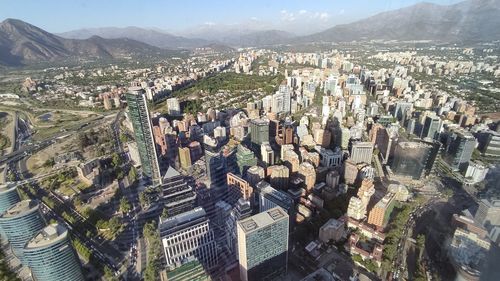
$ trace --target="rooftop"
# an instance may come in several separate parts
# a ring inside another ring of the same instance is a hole
[[[39,232],[26,244],[25,248],[35,248],[47,246],[59,240],[66,238],[68,233],[67,229],[63,226],[59,224],[51,224],[44,228]]]
[[[17,216],[20,214],[27,213],[34,210],[38,209],[38,204],[36,201],[30,200],[24,200],[17,203],[12,206],[1,215],[0,218],[9,218]]]
[[[279,207],[275,207],[264,212],[259,213],[253,216],[243,220],[237,222],[245,233],[249,233],[272,224],[277,221],[284,219],[288,220],[288,215],[283,209]]]

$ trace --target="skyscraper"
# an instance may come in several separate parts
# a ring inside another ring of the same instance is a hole
[[[438,139],[441,128],[442,123],[441,119],[437,116],[426,116],[422,132],[420,136],[421,138],[425,138]]]
[[[12,206],[14,204],[20,201],[20,199],[19,195],[17,191],[17,186],[12,184],[10,185],[1,185],[0,188],[0,213],[2,213]]]
[[[261,144],[261,158],[263,162],[267,165],[273,165],[274,163],[274,152],[271,146],[268,142],[265,142]]]
[[[244,146],[240,144],[239,144],[237,148],[236,157],[236,161],[238,168],[239,173],[243,176],[247,175],[246,174],[246,171],[251,167],[256,165],[257,163],[257,159],[252,151]]]
[[[176,170],[172,167],[169,167],[166,172],[163,178],[162,183],[160,187],[162,191],[162,201],[166,209],[169,216],[174,216],[181,213],[192,210],[196,204],[196,194],[193,187],[189,185],[184,177]]]
[[[45,222],[41,213],[37,202],[30,200],[23,200],[13,205],[2,214],[0,216],[0,225],[5,234],[14,254],[23,262],[23,249],[25,244],[38,232],[45,227]]]
[[[85,280],[78,257],[70,242],[68,230],[60,224],[51,224],[44,228],[25,244],[23,255],[27,265],[30,269],[35,281],[65,281],[69,280],[76,281],[81,281]]]
[[[376,204],[372,209],[369,214],[368,223],[380,227],[384,227],[387,222],[394,207],[396,201],[395,198],[395,193],[391,193],[389,192],[378,202]]]
[[[286,275],[288,256],[289,218],[285,211],[279,207],[265,211],[243,220],[237,221],[238,251],[240,270],[240,279],[243,281],[271,280],[275,278]]]
[[[444,160],[448,163],[452,170],[456,171],[461,170],[466,168],[468,163],[470,160],[475,147],[477,142],[473,135],[468,132],[461,130],[454,130],[448,134],[446,142],[446,151],[444,156]]]
[[[420,141],[416,141],[412,142],[400,142],[395,146],[394,157],[391,167],[393,171],[396,175],[400,175],[410,177],[414,179],[420,179],[428,167],[432,167],[435,157],[433,159],[433,145]]]
[[[152,126],[146,99],[143,88],[137,87],[131,87],[126,95],[128,105],[129,117],[132,123],[141,160],[142,172],[145,178],[152,181],[154,185],[161,183],[160,169],[154,140],[152,130]]]
[[[254,119],[250,121],[250,129],[251,143],[256,147],[260,147],[261,144],[265,142],[269,142],[269,124],[268,120],[260,119]]]
[[[373,149],[373,144],[370,142],[357,142],[352,145],[351,156],[352,161],[357,164],[360,163],[365,163],[370,164],[372,159]]]
[[[193,258],[197,258],[199,262],[203,264],[205,268],[209,270],[214,268],[218,263],[216,243],[213,231],[210,227],[208,218],[203,208],[199,207],[190,211],[171,217],[164,219],[160,218],[159,227],[160,235],[162,242],[167,268],[172,269],[183,263],[186,259]]]

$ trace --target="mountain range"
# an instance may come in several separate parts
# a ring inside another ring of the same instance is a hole
[[[217,46],[226,45],[235,47],[260,46],[316,42],[339,42],[367,40],[432,40],[444,42],[467,42],[500,40],[500,0],[466,0],[466,1],[451,5],[439,5],[425,2],[396,10],[385,12],[354,22],[335,26],[323,31],[305,36],[297,36],[281,30],[227,30],[217,32],[213,29],[196,33],[197,37],[206,34],[205,38],[174,35],[163,31],[136,27],[115,28],[113,27],[76,30],[55,35],[20,20],[8,19],[0,23],[0,65],[13,66],[38,62],[66,59],[113,58],[161,55],[168,53],[167,49],[188,49],[210,45]]]

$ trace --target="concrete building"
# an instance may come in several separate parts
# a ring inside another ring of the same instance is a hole
[[[282,165],[274,165],[267,168],[267,172],[269,179],[269,183],[274,187],[282,190],[286,190],[288,189],[289,177],[289,170],[286,166]]]
[[[189,147],[179,147],[179,159],[181,167],[185,170],[189,169],[190,166],[191,168],[192,163],[191,159],[191,155]]]
[[[476,139],[470,133],[463,130],[453,130],[449,132],[446,138],[445,152],[443,156],[444,161],[449,165],[452,170],[457,171],[466,169],[477,143]]]
[[[345,233],[345,221],[341,220],[337,220],[333,218],[332,218],[326,222],[319,230],[319,240],[324,243],[326,243],[332,240],[335,242],[340,241]]]
[[[37,202],[30,200],[23,200],[13,205],[3,213],[0,216],[0,226],[7,239],[14,254],[16,256],[23,262],[24,261],[23,252],[24,245],[37,233],[45,227],[45,221],[40,210]]]
[[[385,227],[385,226],[389,219],[393,209],[396,201],[395,198],[395,194],[389,192],[378,202],[376,204],[370,211],[368,219],[368,223],[374,225],[378,227]]]
[[[292,218],[295,211],[295,207],[293,199],[288,193],[274,188],[268,183],[266,181],[262,181],[257,184],[256,189],[259,195],[259,212],[263,212],[276,207],[280,207],[286,211]]]
[[[246,176],[246,178],[251,186],[255,187],[257,183],[258,183],[263,180],[264,180],[265,176],[265,169],[262,167],[255,165],[248,168]]]
[[[236,202],[236,204],[231,211],[229,216],[226,222],[226,230],[227,248],[233,262],[238,260],[238,256],[237,231],[237,221],[245,219],[252,215],[252,208],[250,202],[241,198]]]
[[[187,212],[182,213],[178,215],[164,219],[160,218],[159,225],[160,237],[161,237],[167,269],[173,269],[182,265],[183,261],[190,258],[197,258],[207,270],[214,269],[218,263],[217,247],[213,231],[210,227],[209,221],[203,208],[198,207]]]
[[[162,183],[160,187],[161,192],[161,200],[163,204],[166,209],[169,216],[174,216],[181,213],[191,210],[195,207],[196,203],[196,193],[193,187],[188,184],[185,177],[172,167],[169,167],[166,172],[163,178]]]
[[[34,279],[38,281],[65,281],[69,280],[76,281],[84,281],[85,279],[83,275],[81,265],[77,255],[71,243],[68,230],[60,224],[52,224],[47,226],[33,236],[24,246],[23,255],[26,264],[29,268]]]
[[[351,159],[354,163],[358,164],[359,163],[366,163],[370,164],[372,159],[374,145],[370,142],[357,142],[352,145],[351,155]]]
[[[152,131],[152,126],[146,99],[143,88],[137,87],[131,87],[126,95],[128,106],[128,115],[132,123],[139,153],[141,160],[142,171],[145,179],[149,180],[154,184],[161,184],[161,179],[160,170],[157,153]]]
[[[359,171],[357,165],[351,159],[347,159],[349,160],[344,161],[344,175],[345,183],[348,185],[354,185],[358,177],[358,173]]]
[[[254,119],[250,121],[250,131],[251,143],[255,146],[259,148],[261,144],[265,142],[269,142],[269,121],[264,119]]]
[[[179,101],[177,98],[170,98],[166,100],[167,106],[167,111],[169,115],[178,116],[182,114]]]
[[[478,209],[476,212],[474,219],[478,223],[487,227],[500,225],[500,199],[492,198],[485,198],[480,200]]]
[[[254,201],[253,189],[247,181],[240,177],[232,173],[228,173],[227,176],[227,184],[229,191],[230,194],[234,194],[239,198],[243,198],[244,200],[248,200],[252,202]]]
[[[488,167],[481,162],[478,161],[474,162],[470,161],[465,172],[465,177],[468,183],[475,184],[483,181],[485,178],[489,170]]]
[[[248,169],[253,166],[257,165],[257,159],[252,151],[246,147],[240,144],[239,144],[237,148],[236,156],[236,160],[239,172],[242,176],[245,176]]]
[[[261,158],[263,162],[267,165],[274,165],[274,152],[271,146],[268,142],[265,142],[261,144]]]
[[[243,281],[250,281],[271,280],[279,277],[283,278],[287,273],[288,253],[289,225],[289,218],[287,214],[283,209],[276,207],[260,213],[246,219],[237,222],[238,250],[240,269],[240,279]]]
[[[317,146],[316,145],[315,150],[319,153],[320,157],[320,164],[324,167],[336,167],[341,165],[343,154],[339,147],[335,147],[335,150],[327,149]]]
[[[298,171],[298,176],[304,181],[305,187],[308,192],[311,192],[312,188],[313,188],[316,181],[316,171],[313,165],[307,162],[304,162],[300,164]]]
[[[360,198],[354,196],[350,198],[348,207],[347,212],[347,216],[356,220],[361,220],[365,218],[366,216],[366,208]]]

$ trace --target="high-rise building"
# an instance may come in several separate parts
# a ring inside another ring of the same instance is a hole
[[[24,245],[23,255],[25,263],[31,271],[34,280],[41,281],[65,281],[69,280],[76,281],[84,281],[85,279],[83,275],[81,265],[77,255],[70,241],[68,230],[60,224],[52,224],[47,226],[40,231],[30,240]]]
[[[272,100],[271,111],[274,113],[289,113],[291,110],[291,99],[290,88],[286,85],[283,84],[279,86],[279,90],[272,96]]]
[[[313,165],[307,162],[304,162],[300,164],[298,171],[298,175],[304,182],[306,190],[309,192],[312,190],[316,181],[316,171]]]
[[[262,181],[257,184],[256,190],[259,196],[259,211],[262,212],[271,209],[275,207],[280,207],[286,211],[290,216],[293,216],[295,209],[293,198],[286,192],[273,188],[270,184],[265,181]]]
[[[240,279],[243,281],[271,280],[280,277],[284,277],[287,271],[288,253],[289,225],[289,217],[283,209],[276,207],[237,222],[238,250],[240,269]]]
[[[186,170],[187,169],[192,165],[190,151],[189,147],[179,147],[179,159],[181,167]]]
[[[268,142],[265,142],[261,144],[261,158],[263,162],[267,165],[274,165],[274,152],[271,146]]]
[[[228,173],[227,176],[227,184],[229,191],[230,194],[234,194],[238,198],[243,198],[244,200],[248,200],[253,201],[253,189],[247,181],[240,177],[232,173]]]
[[[191,210],[195,207],[196,203],[196,194],[193,187],[188,184],[184,176],[183,176],[176,170],[172,167],[169,167],[166,172],[163,178],[162,183],[160,187],[162,191],[162,201],[166,209],[169,216],[174,216],[181,213]]]
[[[370,164],[372,159],[373,151],[373,144],[370,142],[357,142],[352,145],[351,157],[350,157],[353,161],[353,162],[357,164],[360,163],[365,163]]]
[[[274,187],[279,189],[284,190],[288,189],[289,176],[289,170],[286,166],[282,165],[274,165],[267,168],[267,173],[269,177],[269,183]]]
[[[395,198],[395,194],[389,192],[378,202],[375,205],[371,210],[369,214],[368,221],[369,224],[372,224],[378,227],[384,227],[389,219],[393,209],[396,201]]]
[[[167,104],[167,106],[168,114],[176,116],[181,115],[181,112],[179,100],[176,98],[170,98],[166,100]]]
[[[138,149],[141,160],[142,172],[145,179],[151,180],[153,184],[157,184],[161,183],[160,169],[154,140],[152,130],[152,126],[146,99],[143,88],[137,87],[131,87],[126,95],[128,106],[128,112],[134,131]]]
[[[251,143],[256,147],[260,147],[261,144],[265,142],[269,142],[269,122],[268,120],[260,119],[254,119],[250,121],[250,131]]]
[[[441,119],[437,116],[433,115],[435,116],[426,116],[423,127],[422,132],[420,136],[421,138],[425,138],[438,139],[442,124],[442,123]]]
[[[413,142],[399,142],[395,148],[393,162],[391,166],[393,172],[397,175],[405,176],[410,177],[417,180],[421,178],[426,170],[427,167],[432,166],[432,163],[427,163],[430,161],[435,161],[432,157],[433,148],[432,145],[426,144],[425,142],[415,141]]]
[[[226,166],[225,159],[220,151],[212,151],[205,148],[205,158],[206,170],[208,179],[211,186],[215,186],[220,187],[225,185],[226,181],[226,176],[227,170]]]
[[[246,178],[250,185],[254,187],[255,187],[258,182],[262,181],[265,177],[265,172],[264,168],[256,165],[249,167],[246,174]]]
[[[485,198],[480,200],[478,209],[476,212],[474,219],[477,223],[488,227],[493,226],[500,226],[500,199],[490,198]]]
[[[3,213],[0,216],[0,226],[5,234],[13,252],[22,262],[24,261],[23,252],[24,245],[38,232],[45,227],[45,222],[41,213],[37,202],[30,200],[23,200],[13,205]]]
[[[352,196],[349,201],[347,212],[347,216],[356,220],[361,220],[365,218],[366,214],[366,208],[360,198],[353,196]]]
[[[454,130],[447,135],[446,142],[446,150],[443,158],[453,171],[465,170],[471,158],[473,152],[477,143],[476,139],[472,135],[471,133],[461,130]]]
[[[15,204],[21,201],[17,190],[17,186],[13,184],[9,184],[11,185],[0,185],[0,213],[4,212],[14,204]]]
[[[236,161],[238,168],[238,172],[243,176],[245,176],[248,169],[253,166],[257,165],[257,159],[255,156],[254,152],[246,147],[240,144],[239,144],[237,148],[236,157]]]
[[[356,164],[350,159],[346,159],[348,160],[344,161],[344,175],[345,183],[349,185],[351,185],[355,184],[358,177],[359,170]]]
[[[227,242],[226,242],[228,250],[233,260],[238,260],[237,230],[237,221],[245,219],[252,215],[252,208],[250,202],[241,198],[236,202],[236,203],[231,212],[226,222],[226,230],[227,234],[226,236]]]
[[[197,258],[203,265],[206,269],[210,270],[215,268],[218,262],[217,250],[216,243],[213,231],[210,226],[206,213],[203,208],[199,207],[183,213],[164,219],[160,218],[159,225],[160,236],[162,241],[166,264],[168,270],[183,264],[186,259],[193,258]]]

